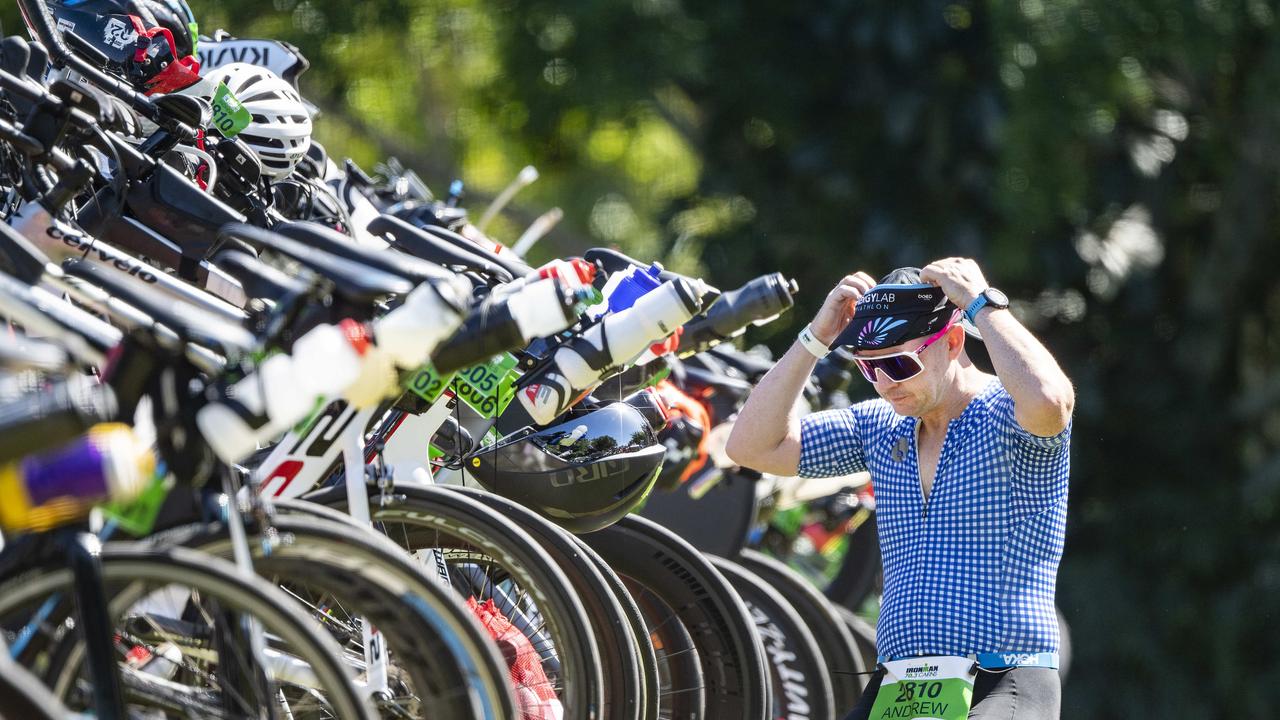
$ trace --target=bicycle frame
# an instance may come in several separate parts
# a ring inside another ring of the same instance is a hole
[[[226,301],[192,286],[96,238],[89,236],[70,224],[58,219],[37,203],[28,203],[11,219],[12,227],[55,262],[70,258],[81,258],[114,272],[122,273],[138,282],[161,290],[179,301],[195,305],[235,322],[242,322],[243,314],[239,308]],[[209,265],[209,281],[230,294],[238,290],[241,305],[244,301],[243,291],[236,280]]]

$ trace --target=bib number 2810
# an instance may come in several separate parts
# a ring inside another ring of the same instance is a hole
[[[972,704],[974,673],[974,662],[966,658],[939,656],[884,663],[885,674],[869,716],[870,720],[966,720]]]

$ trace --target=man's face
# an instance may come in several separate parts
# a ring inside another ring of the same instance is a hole
[[[956,343],[961,341],[952,335],[964,332],[956,326],[916,355],[924,367],[922,372],[902,382],[897,382],[889,378],[881,370],[876,370],[874,386],[878,394],[890,403],[896,413],[903,416],[920,417],[936,407],[942,402],[947,381],[947,370],[952,361],[951,352]],[[922,337],[897,345],[881,349],[858,351],[855,356],[863,358],[881,357],[901,352],[915,352],[928,340]]]

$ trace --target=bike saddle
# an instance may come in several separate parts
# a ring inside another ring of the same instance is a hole
[[[300,295],[306,293],[309,288],[309,283],[287,274],[259,260],[248,253],[238,250],[225,250],[217,255],[215,259],[216,265],[234,277],[241,285],[247,297],[277,300],[288,295]]]
[[[198,128],[207,127],[212,118],[212,107],[202,99],[186,95],[173,93],[153,95],[152,101],[162,113],[173,119],[190,126]]]

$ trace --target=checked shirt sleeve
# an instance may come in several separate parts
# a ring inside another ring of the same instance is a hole
[[[824,411],[810,414],[801,419],[801,455],[798,472],[799,477],[833,477],[867,470],[863,445],[863,441],[854,412],[850,409]]]
[[[993,399],[993,409],[1003,429],[1012,436],[1021,450],[1028,451],[1032,454],[1050,456],[1060,454],[1069,447],[1072,429],[1072,421],[1068,422],[1067,427],[1054,436],[1040,436],[1033,434],[1021,426],[1016,420],[1014,400],[1002,386]]]

